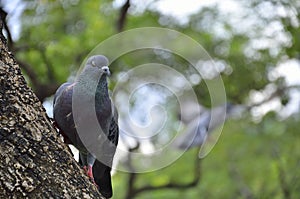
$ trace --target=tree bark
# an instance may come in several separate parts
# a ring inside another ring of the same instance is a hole
[[[27,85],[19,67],[14,57],[8,50],[6,41],[2,33],[2,22],[0,19],[0,198],[102,198],[96,188],[80,168],[68,150],[66,145],[60,139],[47,116],[41,103],[33,92]]]

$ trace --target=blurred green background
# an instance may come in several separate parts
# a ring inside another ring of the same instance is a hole
[[[46,101],[52,96],[59,85],[75,74],[84,58],[97,44],[118,32],[141,27],[166,27],[182,32],[200,43],[220,68],[220,73],[224,82],[228,101],[250,107],[248,111],[226,122],[220,139],[210,154],[196,164],[200,167],[195,171],[195,161],[198,151],[194,149],[188,151],[170,166],[157,171],[134,175],[124,172],[116,171],[113,176],[114,198],[156,198],[279,198],[300,198],[300,136],[299,132],[300,78],[300,18],[299,14],[300,4],[298,0],[255,0],[251,1],[241,0],[211,1],[207,0],[171,1],[164,0],[130,1],[118,0],[114,1],[102,0],[93,1],[73,0],[38,0],[34,1],[24,0],[13,1],[1,0],[1,12],[6,14],[7,27],[4,31],[8,39],[9,46],[16,57],[28,82],[42,101]],[[118,75],[141,63],[159,62],[174,66],[188,65],[185,61],[175,56],[167,56],[163,59],[157,55],[145,51],[124,56],[112,63],[111,71],[113,75],[110,81],[110,89],[113,89],[118,80]],[[204,81],[200,81],[193,87],[200,104],[210,107],[210,98]],[[196,177],[196,183],[187,188],[161,188],[167,185],[190,183]],[[154,189],[132,194],[142,186],[151,187]]]

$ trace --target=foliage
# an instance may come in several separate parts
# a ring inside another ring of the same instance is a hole
[[[108,14],[112,8],[104,1],[91,1],[87,2],[83,1],[25,1],[26,7],[22,17],[22,31],[20,39],[16,42],[15,46],[20,46],[20,51],[17,52],[17,56],[31,65],[38,74],[39,80],[45,82],[54,81],[49,78],[48,74],[49,70],[53,70],[55,80],[61,83],[65,81],[71,73],[76,71],[86,54],[93,49],[95,45],[109,36],[114,33],[114,22],[111,14]],[[46,67],[45,59],[50,63]]]
[[[184,190],[156,191],[139,195],[137,198],[160,198],[164,197],[171,198],[244,198],[242,194],[246,188],[252,198],[284,198],[282,188],[286,185],[291,194],[291,198],[298,198],[299,194],[298,190],[300,185],[299,183],[300,173],[298,168],[300,162],[299,145],[300,137],[296,126],[299,121],[292,118],[281,123],[276,122],[273,118],[267,118],[260,124],[254,124],[248,120],[230,120],[225,126],[220,139],[210,154],[202,160],[201,180],[199,184],[196,188]],[[192,178],[193,172],[193,161],[197,150],[191,150],[186,153],[170,166],[161,170],[140,175],[137,185],[150,184],[157,186],[171,181],[180,182],[187,182]],[[123,198],[124,188],[126,184],[128,174],[124,173],[119,173],[113,177],[115,189],[120,190],[120,194],[115,196],[115,198]]]

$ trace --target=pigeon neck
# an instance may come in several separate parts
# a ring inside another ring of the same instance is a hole
[[[81,88],[81,92],[85,93],[85,95],[90,96],[95,96],[96,92],[100,91],[103,92],[107,89],[107,82],[106,77],[105,75],[101,75],[100,79],[97,79],[100,77],[95,76],[95,74],[89,76],[83,72],[76,81],[78,86]]]
[[[111,119],[111,101],[109,97],[107,82],[106,76],[104,74],[100,79],[97,86],[95,97],[95,106],[99,123],[104,133],[107,134],[109,129],[109,122]]]
[[[97,86],[96,93],[96,99],[97,97],[100,101],[104,100],[103,101],[109,100],[108,87],[106,75],[102,75],[100,78],[100,79]]]

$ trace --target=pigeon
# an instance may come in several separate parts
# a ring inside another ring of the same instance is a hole
[[[102,55],[96,55],[89,57],[82,71],[78,76],[74,83],[64,83],[58,88],[54,96],[53,109],[54,120],[60,132],[64,138],[65,143],[74,145],[79,151],[79,163],[83,168],[92,181],[96,184],[101,195],[107,198],[112,198],[111,171],[112,163],[118,142],[119,137],[118,114],[117,110],[109,96],[107,78],[110,74],[108,63],[108,59]],[[78,108],[78,102],[82,104]]]
[[[233,105],[229,103],[222,105],[214,108],[210,110],[202,108],[203,113],[202,113],[188,123],[187,124],[187,129],[182,134],[182,135],[176,138],[173,145],[177,148],[182,150],[186,150],[190,149],[194,147],[201,147],[204,143],[206,141],[207,137],[213,130],[221,125],[228,117],[228,113],[230,113],[233,107]],[[214,118],[213,120],[211,119]]]

